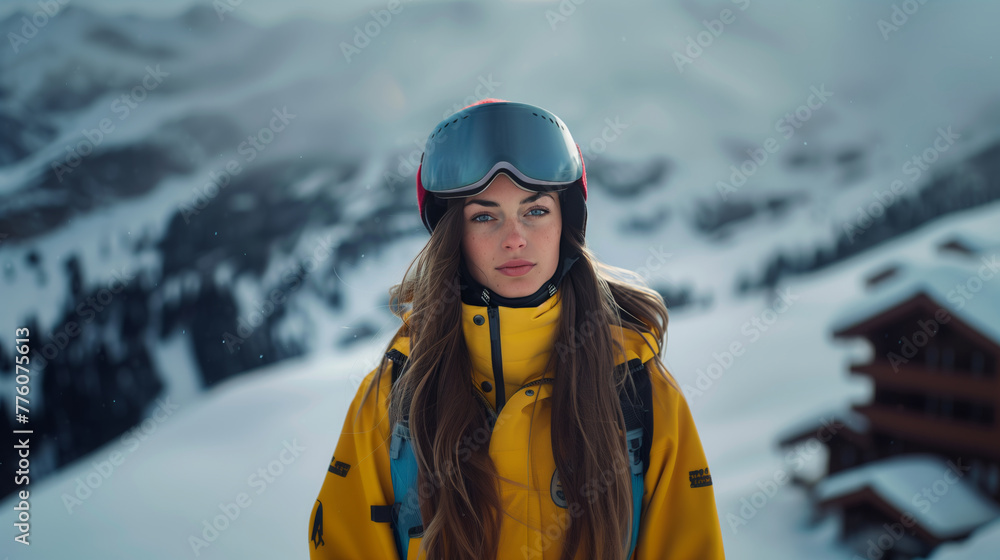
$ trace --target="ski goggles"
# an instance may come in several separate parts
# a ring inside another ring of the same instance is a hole
[[[439,198],[453,198],[473,196],[482,192],[499,172],[506,171],[524,188],[538,192],[548,192],[562,190],[583,180],[584,170],[581,153],[564,122],[547,110],[528,104],[512,102],[491,102],[468,107],[441,121],[427,139],[418,174],[419,187]]]

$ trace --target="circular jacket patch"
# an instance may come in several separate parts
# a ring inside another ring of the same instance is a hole
[[[550,492],[553,502],[559,507],[565,509],[568,507],[565,495],[562,488],[561,482],[558,475],[558,470],[555,470],[552,477],[550,485]]]

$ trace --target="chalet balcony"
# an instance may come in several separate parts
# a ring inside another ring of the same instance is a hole
[[[951,419],[932,416],[914,411],[896,408],[880,404],[853,405],[854,410],[866,416],[870,421],[873,431],[943,449],[952,449],[960,453],[967,453],[973,450],[996,459],[1000,460],[1000,431],[995,424],[991,426],[983,426]]]
[[[850,369],[851,373],[865,375],[871,378],[877,386],[914,391],[940,396],[962,397],[977,400],[985,400],[1000,404],[1000,382],[994,377],[972,376],[968,372],[953,370],[927,369],[918,365],[906,365],[898,367],[896,372],[887,360],[880,360],[873,362],[851,364]]]

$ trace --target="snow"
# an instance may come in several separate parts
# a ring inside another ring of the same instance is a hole
[[[938,457],[927,455],[908,455],[877,461],[832,475],[816,486],[817,501],[824,502],[869,488],[902,514],[908,513],[922,526],[935,536],[942,539],[959,537],[1000,516],[1000,507],[961,479],[964,474],[962,465],[943,461]]]
[[[368,365],[367,353],[321,353],[308,360],[294,361],[223,383],[188,405],[177,404],[180,408],[132,439],[116,440],[31,488],[32,533],[29,557],[49,559],[75,557],[148,558],[263,558],[305,556],[308,514],[320,487],[349,404],[358,386],[356,374]],[[220,514],[219,505],[233,503],[241,492],[248,494],[252,501],[207,548],[194,553],[189,536],[202,537],[203,522]],[[108,465],[116,452],[125,456],[118,467]],[[5,500],[2,508],[9,512],[14,502]],[[270,469],[270,480],[257,469]],[[2,549],[14,550],[5,542]],[[109,475],[101,478],[102,467]]]
[[[864,415],[848,407],[839,407],[822,412],[809,415],[788,426],[777,435],[778,441],[794,438],[798,438],[809,432],[815,432],[827,426],[831,429],[836,429],[841,425],[859,434],[867,433],[869,426],[869,421]]]
[[[972,228],[968,226],[942,238],[939,245],[939,249],[944,245],[950,243],[956,243],[975,254],[987,256],[991,253],[995,253],[1000,252],[1000,229],[995,224],[991,224],[987,227]]]
[[[929,2],[886,42],[875,22],[890,15],[889,5],[754,4],[681,74],[670,59],[718,8],[651,1],[628,11],[609,3],[586,2],[554,30],[544,15],[558,3],[408,3],[395,21],[353,64],[345,64],[338,45],[368,20],[374,4],[351,2],[353,19],[327,23],[295,19],[273,27],[231,24],[260,8],[247,4],[206,35],[117,15],[94,19],[81,9],[58,16],[18,55],[17,80],[1,103],[20,108],[47,74],[77,60],[94,65],[126,89],[145,71],[125,54],[75,48],[96,21],[179,51],[167,88],[153,92],[107,141],[109,146],[155,136],[164,124],[188,115],[231,117],[241,133],[258,129],[273,106],[285,106],[300,116],[260,158],[265,161],[316,153],[363,162],[353,188],[379,183],[384,166],[411,152],[445,110],[471,96],[488,77],[499,84],[489,95],[539,104],[559,114],[594,161],[668,157],[671,166],[664,182],[624,201],[593,185],[587,241],[605,263],[641,271],[650,284],[688,285],[713,301],[707,308],[672,310],[664,360],[687,394],[711,466],[727,557],[737,560],[780,558],[848,559],[833,521],[805,522],[812,505],[804,490],[787,484],[744,519],[743,504],[778,473],[801,474],[806,468],[775,446],[783,432],[805,418],[870,398],[869,381],[847,375],[847,366],[865,345],[831,338],[831,327],[872,312],[863,279],[892,259],[935,272],[927,284],[886,281],[877,298],[901,297],[923,287],[946,296],[949,270],[971,275],[963,261],[936,254],[936,243],[957,231],[996,237],[1000,203],[948,216],[895,241],[812,275],[788,279],[779,288],[798,298],[763,331],[752,324],[777,308],[776,293],[743,297],[732,291],[738,274],[754,270],[778,250],[813,247],[830,240],[901,173],[902,164],[932,144],[937,128],[951,126],[962,136],[931,168],[936,174],[998,137],[1000,79],[989,42],[1000,5],[955,6]],[[166,396],[180,407],[137,443],[117,440],[31,487],[32,547],[13,558],[305,557],[308,517],[360,376],[373,368],[398,322],[387,310],[387,288],[398,279],[426,239],[414,236],[335,274],[348,293],[342,313],[332,313],[306,288],[288,299],[287,336],[313,338],[315,353],[254,372],[201,393],[185,333],[173,333],[152,355],[161,371],[170,371]],[[27,314],[38,311],[43,332],[54,326],[66,288],[60,260],[79,252],[88,284],[104,283],[116,269],[160,266],[156,252],[130,253],[137,235],[161,236],[169,216],[235,152],[239,136],[187,175],[171,177],[145,196],[104,207],[26,245],[0,244],[0,267],[17,263],[15,280],[3,282],[0,332],[7,332]],[[755,217],[724,241],[711,241],[690,226],[699,201],[718,202],[715,186],[770,136],[781,146],[740,191],[739,198],[802,192],[806,201],[778,219]],[[61,134],[40,152],[0,171],[0,194],[19,188],[108,113],[113,92],[57,122]],[[253,501],[199,556],[188,541],[242,491]],[[807,101],[811,87],[825,84],[834,95],[789,139],[776,132],[775,122]],[[994,558],[1000,532],[994,522],[965,543],[941,547],[945,560]],[[82,504],[68,512],[62,500],[116,451],[125,458]],[[997,320],[981,314],[996,307],[997,282],[987,282],[962,314],[986,333]],[[306,448],[259,493],[257,470],[273,463],[292,442]],[[667,221],[645,237],[624,233],[621,222],[669,208]],[[864,172],[854,181],[844,181],[834,156],[848,149],[861,149]],[[372,324],[379,334],[343,350],[333,348],[349,327]],[[629,125],[602,152],[595,151],[609,118]],[[43,255],[44,286],[21,264],[31,248]],[[266,282],[247,286],[240,308],[252,302]],[[517,28],[516,41],[505,33],[483,40],[494,26]],[[305,235],[292,254],[309,254],[314,238]],[[786,161],[800,153],[815,163],[792,169]],[[315,186],[311,178],[287,187],[306,194]],[[267,274],[281,273],[289,261],[276,257]],[[931,178],[929,172],[908,187],[915,190]],[[97,250],[107,238],[111,249],[107,257]],[[849,303],[858,309],[845,319],[841,311]],[[306,3],[286,3],[300,14]],[[15,552],[5,540],[0,555]],[[254,62],[241,73],[235,62]]]
[[[157,371],[171,372],[166,381],[167,385],[164,396],[179,402],[188,402],[198,397],[202,384],[198,364],[193,358],[194,353],[189,334],[182,330],[173,333],[161,342],[147,344],[150,349],[152,363]]]
[[[902,266],[902,270],[894,276],[876,285],[871,295],[849,305],[834,321],[833,331],[841,331],[895,307],[919,294],[927,295],[943,310],[955,316],[1000,344],[1000,287],[1000,254],[994,253],[964,262],[944,262],[928,265],[915,264]]]
[[[957,543],[945,543],[929,558],[932,560],[962,560],[985,559],[995,559],[1000,548],[1000,521],[996,521],[979,529],[966,541]]]
[[[309,510],[320,486],[348,406],[362,375],[372,369],[396,323],[391,316],[381,322],[377,342],[356,345],[349,351],[323,349],[309,357],[280,364],[223,383],[197,399],[177,402],[182,407],[154,430],[71,515],[61,497],[75,493],[79,479],[96,472],[94,465],[130,448],[119,441],[98,450],[59,473],[32,486],[33,532],[32,558],[60,558],[70,555],[165,558],[193,555],[188,538],[203,529],[202,521],[219,514],[218,505],[232,502],[244,491],[253,501],[208,548],[200,550],[199,558],[305,556]],[[839,264],[826,271],[787,283],[799,299],[754,341],[740,332],[745,321],[770,307],[774,298],[737,300],[731,305],[717,305],[702,313],[679,314],[671,319],[665,362],[682,386],[697,387],[698,374],[734,341],[743,342],[746,351],[699,396],[688,397],[712,469],[727,555],[731,558],[757,558],[772,554],[777,541],[786,556],[838,559],[847,557],[836,541],[836,526],[829,520],[816,524],[801,522],[812,505],[802,489],[787,484],[743,525],[732,523],[731,514],[739,517],[742,504],[777,472],[796,473],[796,465],[774,447],[782,430],[809,415],[867,398],[867,383],[847,376],[842,344],[826,336],[828,324],[843,303],[863,295],[862,277],[887,254],[882,252]],[[929,251],[942,233],[967,220],[1000,218],[1000,204],[937,223],[902,243],[907,252]],[[247,480],[278,457],[286,440],[307,449],[260,493]],[[351,302],[348,317],[385,317],[383,293]],[[383,258],[401,273],[417,242],[398,246]],[[379,266],[374,262],[370,271],[345,272],[344,281],[355,287],[374,282]],[[313,303],[313,317],[332,321]],[[0,507],[9,511],[13,504],[7,499]]]

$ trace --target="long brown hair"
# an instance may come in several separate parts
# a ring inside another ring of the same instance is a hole
[[[390,309],[404,321],[389,345],[390,349],[399,337],[411,337],[407,372],[397,380],[390,393],[389,426],[407,416],[418,467],[418,484],[424,531],[422,544],[429,559],[480,559],[497,557],[501,511],[497,471],[488,453],[489,443],[471,447],[461,442],[482,441],[491,434],[490,415],[478,401],[470,380],[471,362],[462,327],[459,273],[463,224],[461,204],[450,204],[428,242],[407,269],[402,282],[390,289]],[[632,510],[631,477],[623,432],[624,422],[618,392],[625,380],[624,370],[614,368],[624,354],[610,329],[626,329],[652,334],[657,343],[663,342],[669,317],[663,299],[655,290],[625,280],[638,277],[628,271],[600,263],[586,246],[582,232],[563,227],[563,244],[582,256],[560,282],[562,304],[555,340],[546,371],[558,373],[554,377],[551,432],[555,462],[572,517],[564,531],[563,560],[573,559],[578,549],[589,550],[594,559],[624,559],[631,534]],[[368,398],[373,387],[379,387],[388,362],[384,359],[364,397]],[[655,357],[661,372],[667,371],[660,359],[661,343]]]

